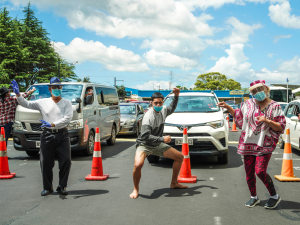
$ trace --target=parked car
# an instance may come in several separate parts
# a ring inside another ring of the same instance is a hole
[[[100,128],[100,141],[106,141],[110,145],[114,145],[116,140],[116,135],[120,129],[120,113],[118,95],[115,87],[114,87],[92,83],[74,82],[63,82],[64,86],[62,90],[62,97],[71,101],[73,109],[73,117],[68,127],[72,151],[82,151],[86,155],[93,155],[96,126]],[[34,156],[38,155],[40,144],[40,136],[42,132],[41,123],[38,119],[42,119],[41,115],[39,111],[25,108],[19,105],[16,110],[16,114],[13,135],[13,141],[15,149],[21,151],[25,151],[30,156]],[[36,91],[26,100],[30,101],[34,101],[38,99],[49,98],[50,94],[46,83],[32,85],[29,89],[36,88]],[[88,89],[93,89],[93,94],[84,97]]]
[[[283,112],[288,104],[287,102],[278,102],[277,101],[278,105],[279,103],[282,109]]]
[[[150,107],[150,101],[137,101],[133,103],[135,103],[140,104],[143,108],[145,112],[146,113]]]
[[[229,112],[229,120],[232,121],[233,121],[233,117]],[[234,109],[237,109],[238,107],[238,105],[232,105],[230,106]]]
[[[290,130],[290,138],[291,146],[296,149],[300,150],[299,142],[300,132],[300,127],[299,116],[298,118],[300,111],[300,100],[294,100],[287,105],[284,111],[284,113],[286,120],[286,129],[289,128]],[[283,149],[284,147],[284,141],[286,137],[285,131],[279,138],[279,147]]]
[[[220,164],[228,164],[228,141],[229,131],[228,124],[225,119],[223,113],[225,112],[217,106],[218,100],[217,96],[213,93],[202,93],[197,92],[193,93],[180,93],[178,103],[175,112],[166,118],[163,135],[171,135],[171,142],[168,144],[181,152],[183,137],[183,129],[187,127],[188,133],[189,152],[191,156],[198,155],[203,156],[208,155],[213,156],[217,156]],[[165,99],[164,106],[168,106],[171,102],[175,94],[170,94]],[[158,162],[159,158],[160,157],[151,155],[146,158],[152,163]]]
[[[145,113],[143,108],[141,105],[134,103],[122,103],[121,105],[120,103],[121,123],[120,122],[121,127],[120,130],[119,135],[135,135],[136,137],[139,135],[142,124],[142,120]]]

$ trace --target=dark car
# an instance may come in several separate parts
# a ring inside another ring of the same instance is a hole
[[[136,136],[138,136],[140,132],[143,117],[145,113],[143,107],[140,105],[136,103],[120,103],[121,123],[120,131],[117,135],[128,135],[132,134]]]
[[[146,113],[150,107],[150,101],[136,101],[133,103],[136,103],[142,106],[145,112]]]

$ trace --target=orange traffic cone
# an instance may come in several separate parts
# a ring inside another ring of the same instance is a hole
[[[292,153],[290,139],[290,129],[286,129],[286,138],[284,150],[283,158],[281,175],[275,175],[275,178],[279,180],[280,181],[300,181],[300,178],[295,177],[294,175],[293,168]]]
[[[99,129],[97,126],[96,130],[94,147],[93,160],[92,165],[91,174],[90,174],[84,178],[87,180],[105,180],[110,176],[107,174],[103,174],[102,158],[101,154],[101,150],[100,137]]]
[[[178,182],[181,183],[196,183],[197,181],[197,176],[195,176],[191,175],[191,169],[189,151],[188,141],[187,132],[187,128],[184,128],[183,134],[182,153],[184,156],[183,162],[181,168],[180,173],[178,177]]]
[[[233,126],[231,132],[238,132],[238,130],[236,128],[236,124],[234,118],[233,120]]]
[[[9,168],[7,153],[6,142],[5,136],[4,127],[1,128],[0,141],[0,179],[9,179],[13,178],[16,174],[17,173],[10,173]]]
[[[228,127],[231,128],[230,123],[229,119],[230,121],[229,116],[229,114],[227,112],[227,118],[226,118],[228,122]]]

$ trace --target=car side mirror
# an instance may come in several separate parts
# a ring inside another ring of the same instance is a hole
[[[87,95],[86,100],[85,101],[86,105],[92,104],[93,99],[93,95]]]
[[[291,119],[292,121],[297,122],[299,121],[298,117],[296,116],[292,116]]]
[[[81,113],[81,106],[82,100],[80,98],[76,98],[75,100],[77,104],[78,103],[79,104],[78,108],[75,110],[79,113]]]

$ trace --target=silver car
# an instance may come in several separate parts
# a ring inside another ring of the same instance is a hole
[[[142,120],[145,113],[143,108],[141,105],[134,103],[122,103],[120,104],[121,122],[121,126],[120,131],[118,135],[135,135],[136,137],[139,135],[142,123]]]

